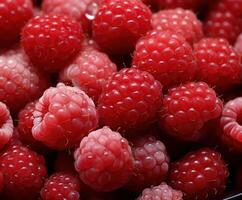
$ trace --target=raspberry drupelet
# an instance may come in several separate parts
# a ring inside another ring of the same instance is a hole
[[[93,33],[93,37],[103,51],[110,54],[128,54],[132,52],[138,39],[142,36],[146,34],[147,31],[151,29],[151,12],[148,7],[139,0],[106,0],[102,1],[97,14],[93,22],[92,27]]]
[[[113,131],[107,127],[103,127],[103,128],[92,132],[86,137],[81,141],[80,146],[76,151],[74,155],[75,159],[75,165],[76,169],[79,173],[81,180],[86,184],[92,188],[98,191],[103,191],[108,192],[120,188],[126,184],[129,180],[132,174],[133,170],[133,158],[131,150],[127,140],[121,136],[118,132]]]
[[[111,61],[105,53],[100,52],[96,50],[85,50],[80,53],[73,62],[69,66],[65,68],[61,74],[61,79],[63,79],[71,82],[73,86],[77,86],[87,93],[88,96],[92,98],[97,103],[99,97],[102,92],[102,89],[109,77],[115,72],[117,72],[117,68],[115,64]]]
[[[161,112],[161,119],[160,124],[167,134],[172,136],[177,139],[184,141],[197,141],[206,137],[207,133],[212,131],[211,126],[215,120],[217,120],[221,116],[222,110],[223,105],[221,100],[217,97],[215,91],[211,88],[204,82],[191,82],[169,90],[168,94],[164,97],[163,104],[163,108]]]
[[[55,72],[61,69],[72,60],[75,55],[80,51],[82,42],[84,37],[81,25],[77,22],[66,16],[62,15],[53,15],[45,15],[37,16],[31,19],[24,27],[22,31],[21,43],[26,53],[34,65],[49,72]]]
[[[198,20],[196,16],[193,12],[189,10],[185,10],[181,8],[176,8],[178,9],[173,9],[163,10],[153,14],[152,19],[152,26],[154,29],[161,30],[169,30],[180,34],[191,44],[200,40],[203,36],[202,23]]]
[[[141,70],[146,71],[152,74],[163,86],[165,90],[173,86],[179,85],[182,83],[191,81],[195,78],[197,66],[196,65],[192,47],[190,45],[185,39],[182,35],[169,31],[159,31],[157,30],[149,32],[146,36],[142,38],[137,42],[133,57],[133,67],[137,68]]]
[[[33,113],[34,117],[34,124],[32,130],[33,137],[37,140],[40,141],[49,147],[58,150],[62,150],[74,147],[79,144],[82,137],[86,136],[89,132],[97,127],[98,123],[98,117],[95,106],[92,100],[81,90],[75,87],[70,87],[60,83],[55,87],[50,88],[45,91],[43,95],[36,104],[35,109]]]
[[[139,196],[137,200],[183,200],[183,195],[181,191],[175,190],[166,184],[167,183],[162,182],[160,185],[156,186],[151,186],[151,188],[147,188],[143,190],[142,194]]]
[[[169,181],[172,187],[177,190],[181,190],[184,194],[184,199],[194,200],[195,199],[200,200],[215,199],[221,195],[224,191],[229,172],[225,162],[222,158],[220,153],[208,148],[205,148],[192,152],[191,152],[186,155],[180,160],[174,163],[171,169],[170,174]]]
[[[241,59],[239,55],[227,41],[223,39],[215,38],[204,38],[194,45],[195,56],[198,68],[197,77],[198,80],[203,81],[207,83],[211,86],[215,88],[216,91],[220,92],[224,92],[240,84],[242,79],[242,74]]]
[[[153,76],[147,72],[144,72],[134,68],[128,69],[126,68],[112,75],[104,87],[98,103],[98,111],[100,118],[100,122],[105,125],[110,127],[114,130],[118,130],[123,132],[128,134],[126,135],[135,134],[134,130],[141,129],[145,127],[158,120],[158,113],[161,107],[162,103],[162,87],[159,82],[155,80]]]
[[[130,180],[126,187],[127,189],[135,191],[141,191],[147,187],[151,185],[155,185],[159,184],[167,178],[169,168],[169,164],[170,160],[168,155],[166,151],[166,148],[163,143],[154,137],[149,135],[141,137],[139,137],[132,140],[131,141],[132,152],[134,157],[134,170],[133,175]]]

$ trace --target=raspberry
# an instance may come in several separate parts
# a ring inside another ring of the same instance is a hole
[[[213,150],[208,148],[204,148],[190,153],[186,155],[180,160],[174,163],[170,172],[170,178],[169,178],[171,185],[174,189],[180,190],[185,193],[185,199],[195,199],[199,200],[214,199],[222,194],[225,188],[226,181],[228,176],[228,171],[227,167],[225,163],[221,157],[221,154]]]
[[[65,172],[74,173],[76,172],[74,166],[74,158],[72,154],[73,153],[65,152],[58,152],[57,157],[55,161],[54,166],[55,171]]]
[[[36,102],[30,102],[19,112],[18,117],[18,131],[21,142],[25,145],[34,150],[38,152],[44,152],[46,151],[46,147],[41,143],[35,139],[34,138],[32,134],[33,121],[34,119],[33,113],[35,110],[35,108]]]
[[[202,24],[197,18],[195,14],[192,11],[179,8],[175,9],[171,9],[159,11],[158,13],[153,14],[152,21],[152,25],[154,29],[161,30],[169,30],[180,34],[191,44],[198,41],[203,37]]]
[[[242,34],[240,34],[237,39],[237,40],[234,45],[234,48],[237,53],[241,56],[242,56]]]
[[[148,7],[138,0],[105,0],[102,1],[97,14],[93,22],[93,38],[98,44],[102,50],[110,54],[128,54],[132,52],[137,41],[141,36],[145,35],[147,31],[151,29],[151,12]]]
[[[132,141],[132,150],[134,158],[134,172],[132,177],[127,185],[127,189],[131,189],[135,191],[141,191],[145,188],[151,185],[155,185],[159,184],[166,179],[169,168],[169,158],[167,154],[166,149],[163,143],[152,136],[147,136],[136,138]]]
[[[197,10],[198,9],[203,5],[206,0],[163,0],[162,5],[163,3],[163,8],[167,9],[168,8],[179,8],[179,7],[181,8]]]
[[[4,177],[2,172],[0,172],[0,193],[3,189],[4,185]]]
[[[10,114],[8,109],[5,104],[0,102],[0,135],[0,149],[2,149],[4,145],[6,145],[10,140],[13,134],[13,121]]]
[[[197,67],[196,66],[195,60],[192,47],[186,41],[183,36],[169,31],[152,31],[144,37],[139,40],[136,46],[133,57],[133,65],[139,69],[149,72],[164,86],[165,90],[172,86],[180,85],[182,83],[190,81],[194,79]]]
[[[9,148],[4,152],[0,156],[0,170],[4,175],[4,186],[3,193],[4,199],[18,200],[35,199],[38,197],[38,194],[44,183],[44,180],[47,172],[44,158],[36,153],[23,146],[16,145]]]
[[[169,186],[165,183],[164,182],[157,186],[152,186],[151,188],[147,188],[143,190],[142,194],[139,196],[137,200],[180,200],[184,199],[181,197],[183,196],[181,192],[176,190],[175,190]]]
[[[232,100],[225,104],[220,121],[221,131],[220,135],[222,139],[225,144],[232,149],[242,152],[242,138],[241,133],[242,129],[241,125],[242,115],[242,97],[239,97]]]
[[[236,52],[229,44],[226,40],[222,39],[212,38],[204,38],[196,44],[194,46],[195,55],[198,67],[197,79],[204,81],[215,88],[216,91],[221,92],[228,91],[226,90],[230,89],[241,82],[242,68],[240,64],[241,60],[239,55]]]
[[[33,112],[34,118],[34,125],[32,129],[32,133],[34,138],[42,142],[48,146],[53,149],[62,150],[73,147],[78,144],[83,136],[87,135],[89,131],[96,128],[98,123],[98,118],[94,103],[84,92],[75,87],[70,87],[63,84],[58,84],[55,88],[53,87],[46,90],[35,106],[35,111]]]
[[[86,137],[81,141],[80,146],[76,151],[74,155],[75,159],[75,165],[76,169],[79,173],[81,180],[86,184],[92,188],[99,191],[111,191],[121,187],[128,182],[132,174],[133,166],[133,159],[130,147],[127,140],[121,136],[118,132],[114,132],[107,127],[92,132]]]
[[[24,49],[26,53],[29,57],[32,62],[37,66],[51,72],[57,71],[62,68],[80,51],[83,38],[83,34],[82,29],[80,24],[65,16],[59,15],[44,15],[40,16],[37,16],[29,21],[25,26],[22,31],[22,35],[21,42]]]
[[[41,199],[44,200],[58,200],[62,199],[71,200],[79,200],[80,198],[80,193],[79,195],[80,189],[80,184],[78,178],[70,174],[62,172],[58,172],[60,173],[55,173],[46,181],[44,186],[41,191]]]
[[[227,39],[232,45],[236,40],[237,36],[242,32],[242,19],[237,17],[234,13],[234,12],[228,9],[224,8],[224,6],[221,6],[217,5],[211,9],[206,15],[206,17],[204,23],[204,32],[206,36],[211,37],[219,38],[223,38]],[[219,2],[220,5],[224,2]]]
[[[34,68],[26,57],[20,49],[14,49],[4,53],[0,55],[0,101],[4,102],[9,108],[11,112],[17,113],[20,109],[24,107],[28,102],[33,100],[39,97],[45,89],[49,86],[49,82],[47,77],[41,72]]]
[[[82,52],[76,57],[76,58],[73,63],[66,68],[65,68],[63,72],[62,73],[63,79],[71,81],[72,84],[80,88],[87,93],[89,97],[90,97],[96,102],[97,102],[99,97],[102,92],[102,89],[105,84],[107,80],[113,73],[117,71],[117,68],[115,64],[111,62],[107,55],[96,50],[87,50]]]
[[[114,130],[119,130],[123,132],[127,132],[131,133],[137,129],[142,129],[146,126],[157,120],[159,110],[162,104],[162,88],[159,82],[154,80],[153,76],[146,72],[141,71],[136,69],[128,69],[126,68],[112,75],[112,76],[105,86],[104,85],[103,91],[99,99],[98,110],[100,117],[101,122],[106,125],[111,127]]]
[[[20,35],[21,30],[22,28],[33,15],[33,6],[31,0],[16,0],[12,1],[6,0],[1,0],[0,7],[0,17],[1,15],[0,22],[0,31],[1,29],[0,36],[0,47],[4,47],[13,43],[17,41]]]
[[[201,82],[196,83],[192,82],[187,84],[171,89],[168,93],[164,98],[163,104],[163,108],[161,112],[161,119],[160,123],[162,128],[166,131],[167,134],[172,136],[180,140],[187,141],[198,141],[206,136],[207,132],[211,132],[209,125],[219,118],[221,115],[223,105],[221,100],[217,97],[215,91],[211,88],[205,83]]]

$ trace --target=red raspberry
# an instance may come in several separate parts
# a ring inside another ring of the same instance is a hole
[[[74,165],[74,158],[72,153],[68,152],[58,152],[57,157],[55,161],[54,166],[55,171],[65,172],[74,173],[76,172]]]
[[[167,9],[168,8],[177,8],[181,7],[179,8],[191,9],[196,10],[200,8],[207,0],[163,0],[162,5],[163,3],[163,8]]]
[[[0,56],[0,101],[4,102],[9,108],[12,112],[16,113],[22,108],[29,102],[39,97],[45,89],[49,86],[49,82],[47,77],[42,73],[33,67],[22,51],[18,49],[14,49],[6,52]]]
[[[197,61],[198,69],[197,78],[202,81],[204,81],[215,88],[216,91],[222,92],[226,91],[230,89],[241,82],[242,72],[242,68],[240,64],[241,60],[240,57],[233,48],[229,44],[226,40],[222,39],[210,38],[205,38],[201,40],[201,41],[194,45],[195,56]]]
[[[0,149],[2,149],[4,145],[6,145],[10,140],[13,134],[13,121],[12,119],[9,111],[5,104],[0,102],[0,135]]]
[[[209,125],[219,118],[221,114],[223,105],[221,100],[217,97],[215,91],[211,88],[205,83],[201,82],[196,83],[192,82],[169,90],[168,94],[164,98],[163,104],[163,108],[161,112],[161,126],[166,132],[168,134],[180,140],[187,141],[198,141],[206,135],[207,131],[211,132]]]
[[[75,87],[70,87],[63,84],[59,84],[54,88],[50,88],[44,92],[43,96],[40,98],[35,107],[35,111],[33,112],[34,118],[34,125],[32,129],[32,133],[35,139],[39,140],[51,148],[59,150],[62,150],[73,147],[79,143],[82,137],[88,134],[88,132],[96,128],[98,123],[98,118],[94,103],[84,92]]]
[[[82,29],[80,24],[65,16],[57,15],[43,15],[41,16],[37,16],[28,22],[23,29],[22,34],[21,42],[24,49],[26,53],[29,57],[32,62],[37,66],[51,72],[57,71],[62,68],[80,51],[83,38],[83,34]]]
[[[215,199],[223,193],[229,172],[225,163],[221,157],[221,154],[213,150],[208,148],[204,148],[190,153],[186,155],[180,160],[174,163],[170,172],[170,180],[171,186],[175,189],[180,190],[185,193],[185,199],[198,200]]]
[[[100,120],[106,125],[111,127],[114,130],[119,130],[123,132],[127,131],[130,133],[137,129],[142,129],[146,126],[157,120],[158,112],[162,104],[162,88],[159,82],[154,80],[153,76],[146,72],[141,71],[136,69],[128,69],[126,68],[113,75],[107,83],[103,89],[103,93],[101,95],[99,99],[98,110],[100,116]]]
[[[175,190],[169,186],[165,183],[164,182],[157,186],[152,186],[151,188],[147,188],[143,190],[142,194],[139,196],[137,200],[183,200],[182,195],[183,197],[182,192]]]
[[[33,15],[33,6],[31,0],[13,0],[15,1],[7,0],[1,0],[0,13],[1,18],[0,19],[0,47],[4,47],[17,41],[20,35],[20,33],[22,28]]]
[[[80,198],[80,193],[79,195],[80,189],[80,183],[77,177],[76,177],[71,174],[63,172],[58,172],[60,173],[55,173],[50,177],[46,181],[44,186],[41,191],[41,199],[44,200],[58,200],[62,199],[69,200],[79,200]]]
[[[76,151],[74,155],[75,159],[75,166],[77,171],[78,171],[83,182],[92,188],[99,191],[111,191],[121,187],[128,182],[132,174],[133,166],[133,159],[130,147],[127,140],[121,136],[118,132],[114,132],[107,127],[92,132],[86,137],[81,141],[80,146]]]
[[[0,156],[0,170],[4,175],[4,186],[3,193],[4,199],[18,200],[35,199],[38,197],[40,189],[41,189],[44,183],[44,180],[47,173],[45,162],[44,158],[41,156],[25,147],[18,145],[9,148],[4,152]]]
[[[96,50],[87,50],[82,52],[81,52],[72,63],[72,64],[65,68],[63,72],[62,73],[62,79],[71,81],[72,85],[76,86],[80,88],[87,93],[88,96],[92,98],[95,102],[97,102],[99,97],[102,92],[102,88],[103,88],[107,80],[113,73],[117,71],[117,68],[115,64],[111,62],[107,55]]]
[[[241,133],[242,129],[241,125],[242,121],[242,97],[235,98],[237,99],[232,100],[225,104],[220,122],[221,130],[221,135],[222,139],[225,144],[232,149],[242,152],[242,137]]]
[[[163,143],[152,136],[147,136],[136,138],[132,141],[132,150],[134,158],[134,172],[132,177],[127,185],[127,189],[130,189],[136,191],[141,191],[145,188],[151,185],[155,185],[159,184],[166,179],[169,168],[169,158],[167,154],[166,149]]]
[[[30,102],[19,112],[18,117],[18,129],[19,137],[22,143],[32,149],[38,152],[42,152],[42,153],[46,151],[46,147],[41,143],[35,139],[34,138],[32,134],[33,121],[34,119],[33,113],[35,110],[35,108],[36,102]]]
[[[82,49],[83,51],[88,50],[100,50],[98,46],[94,40],[89,38],[85,38],[82,43]]]
[[[104,0],[101,4],[98,12],[93,22],[93,39],[97,42],[101,49],[110,54],[127,54],[133,51],[135,44],[140,37],[146,34],[147,31],[151,29],[151,12],[148,7],[138,0]]]
[[[0,172],[0,193],[3,189],[4,185],[4,176],[2,172]]]
[[[153,14],[152,21],[152,25],[154,29],[161,30],[168,30],[172,31],[176,33],[179,33],[191,44],[198,41],[203,37],[202,24],[197,18],[195,14],[192,11],[179,8],[175,9],[165,10],[160,11],[157,13]]]
[[[206,17],[204,23],[204,32],[206,36],[218,38],[223,38],[227,39],[232,45],[236,40],[237,36],[242,32],[242,18],[236,16],[236,11],[235,9],[237,4],[232,3],[231,0],[225,0],[227,1],[221,0],[223,1],[218,1],[218,2],[215,6],[210,9],[206,15]],[[224,2],[230,2],[229,5]],[[240,12],[241,14],[242,12],[242,8]]]
[[[183,36],[169,31],[152,31],[138,41],[133,57],[133,65],[139,69],[149,72],[164,86],[165,90],[172,86],[180,85],[182,83],[190,81],[194,79],[196,71],[196,65],[192,47],[186,41]]]
[[[237,40],[234,45],[234,48],[237,53],[241,56],[242,56],[242,34],[240,34],[237,39]]]

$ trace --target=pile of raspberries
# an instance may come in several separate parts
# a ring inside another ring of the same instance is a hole
[[[242,190],[242,0],[41,0],[0,0],[0,200],[7,200],[223,200],[236,196],[241,200],[239,195]]]

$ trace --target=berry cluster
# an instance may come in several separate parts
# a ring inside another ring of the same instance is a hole
[[[202,0],[0,0],[0,199],[5,200],[212,200],[231,199],[230,195],[242,191],[242,92],[242,0],[218,0],[214,1]]]

